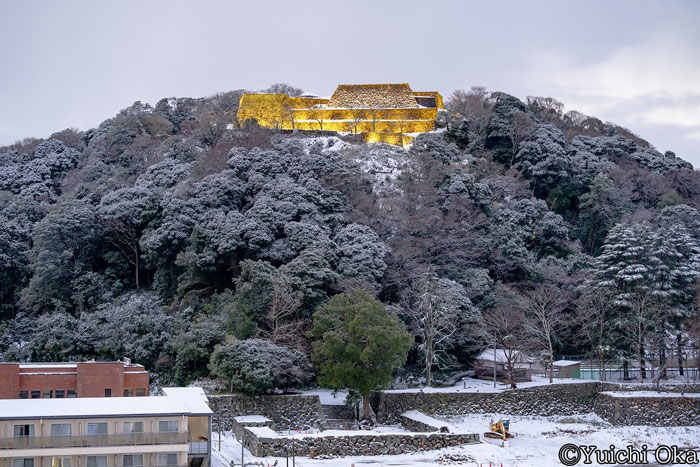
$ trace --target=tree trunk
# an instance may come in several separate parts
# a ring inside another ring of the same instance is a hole
[[[431,334],[426,337],[425,347],[425,351],[426,361],[425,360],[426,368],[426,386],[430,387],[432,383],[432,365],[434,356],[433,343],[433,339]]]
[[[629,379],[629,363],[627,359],[626,358],[623,362],[623,379],[625,380]]]
[[[432,358],[427,352],[426,354],[426,386],[430,388],[432,381],[431,366],[432,368],[431,359]]]
[[[682,376],[684,375],[683,361],[682,342],[682,337],[680,333],[677,336],[677,348],[678,356],[677,354],[678,362],[679,375]]]
[[[369,395],[364,395],[363,398],[363,419],[367,420],[371,420],[370,409],[370,402]]]
[[[660,370],[659,379],[666,379],[667,377],[667,373],[666,369],[667,363],[666,350],[662,343],[661,345],[659,358],[659,362]]]
[[[552,345],[550,340],[549,347],[549,363],[550,367],[549,372],[549,383],[553,383],[553,358],[554,358],[553,354],[553,350]]]
[[[605,367],[605,360],[604,355],[601,359],[601,365],[603,373],[602,377],[602,381],[605,382],[607,377]]]
[[[140,287],[139,272],[139,251],[138,244],[136,244],[134,249],[135,253],[135,283],[137,291]]]
[[[641,381],[643,382],[646,377],[645,360],[643,344],[643,343],[640,339],[639,347],[640,377]]]

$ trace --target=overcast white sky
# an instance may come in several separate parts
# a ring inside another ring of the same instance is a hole
[[[482,85],[493,91],[502,90],[524,99],[528,94],[553,96],[572,108],[627,127],[663,151],[670,149],[700,168],[700,1],[587,0],[583,1],[363,1],[142,1],[24,1],[0,0],[0,146],[27,136],[43,137],[67,127],[90,128],[137,100],[153,104],[163,97],[197,97],[234,89],[261,90],[274,81],[285,81],[320,95],[330,95],[338,83],[409,82],[414,90],[437,90],[447,97],[453,89]]]

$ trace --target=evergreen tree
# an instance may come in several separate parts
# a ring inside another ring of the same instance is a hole
[[[354,289],[353,291],[336,295],[324,306],[316,310],[313,316],[313,328],[310,335],[314,338],[312,360],[320,373],[318,380],[320,384],[333,389],[349,388],[357,391],[363,397],[364,419],[370,419],[369,396],[372,391],[383,387],[390,382],[393,370],[404,364],[413,339],[396,316],[389,314],[383,304],[361,289]]]

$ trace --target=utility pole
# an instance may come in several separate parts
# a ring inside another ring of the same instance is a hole
[[[221,428],[222,424],[221,415],[221,404],[219,404],[218,409],[218,436],[218,450],[221,451]]]
[[[497,375],[496,364],[497,360],[496,355],[497,350],[494,342],[494,352],[493,371],[493,384],[495,389],[497,386]]]

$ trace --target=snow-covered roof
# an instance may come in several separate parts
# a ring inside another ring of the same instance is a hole
[[[268,418],[261,415],[245,415],[243,416],[238,416],[234,417],[234,420],[239,423],[262,423],[273,422]]]
[[[161,388],[166,396],[180,400],[193,414],[213,414],[208,404],[208,399],[202,387],[166,387],[168,388]]]
[[[576,365],[580,364],[580,361],[564,360],[558,360],[553,362],[554,367],[564,367]]]
[[[96,361],[74,362],[0,362],[0,365],[18,365],[20,369],[52,368],[77,368],[78,364],[109,364],[120,363],[126,368],[144,368],[142,364],[122,361],[124,360],[117,360],[115,361]]]
[[[103,418],[137,416],[168,416],[191,415],[208,415],[213,413],[201,396],[197,394],[190,398],[185,397],[186,393],[182,392],[177,396],[172,395],[145,397],[118,397],[37,399],[10,399],[0,400],[0,420],[55,418]],[[191,389],[189,388],[168,388],[172,389]]]
[[[507,363],[508,360],[506,352],[504,349],[496,349],[494,358],[494,349],[487,349],[477,356],[475,360],[481,360],[493,362],[494,360],[498,363]],[[515,361],[523,363],[532,363],[534,360],[530,357],[526,355],[521,351],[515,351],[516,353]]]

